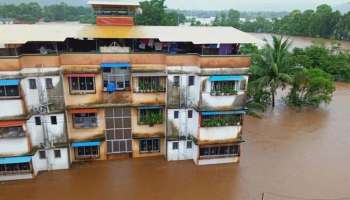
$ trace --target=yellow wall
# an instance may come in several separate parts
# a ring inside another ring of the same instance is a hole
[[[132,145],[133,155],[134,158],[144,157],[148,157],[157,156],[165,155],[165,140],[166,139],[162,138],[160,140],[160,152],[158,153],[140,153],[139,148],[139,144],[140,140],[136,139],[133,139]]]
[[[107,148],[106,143],[105,141],[101,141],[100,148],[100,157],[96,159],[93,160],[106,160],[107,158]],[[77,160],[75,159],[74,148],[70,148],[70,158],[71,162],[78,162],[83,160]]]
[[[64,94],[65,102],[67,106],[74,105],[94,104],[100,103],[102,102],[103,94],[102,96],[103,90],[103,86],[102,75],[100,74],[96,74],[95,81],[95,85],[96,93],[92,94],[81,94],[83,95],[75,94],[70,94],[69,82],[69,78],[66,74],[63,82],[64,86]]]
[[[67,116],[68,122],[67,126],[68,132],[68,136],[70,140],[79,141],[84,141],[92,139],[92,140],[100,136],[104,136],[105,124],[105,114],[104,109],[98,109],[97,112],[97,128],[87,129],[77,129],[73,127],[73,122],[72,115],[68,110],[67,112]]]

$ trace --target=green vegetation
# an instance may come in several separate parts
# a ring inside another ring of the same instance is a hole
[[[24,3],[17,5],[0,5],[0,17],[6,18],[10,18],[24,22],[29,23],[34,23],[43,20],[47,22],[58,21],[78,21],[88,23],[94,23],[94,18],[93,13],[90,8],[79,6],[81,7],[76,7],[66,5],[68,4],[63,3],[41,7],[38,3]]]
[[[222,115],[224,116],[219,116],[203,117],[203,119],[201,121],[201,126],[204,127],[213,127],[230,126],[235,126],[241,122],[240,116],[238,115]]]
[[[163,115],[161,111],[159,110],[148,110],[148,111],[144,113],[146,114],[140,115],[139,124],[142,125],[148,125],[152,126],[156,124],[162,124],[163,122]]]
[[[142,10],[142,14],[136,16],[136,24],[141,25],[159,25],[163,26],[167,25],[172,26],[176,26],[180,24],[180,23],[184,23],[186,19],[185,16],[174,11],[166,11],[166,7],[164,4],[165,0],[153,0],[149,1],[146,1],[140,2],[140,6]]]
[[[343,15],[338,11],[333,11],[331,6],[325,4],[318,6],[316,10],[304,10],[306,11],[294,10],[287,15],[282,17],[268,18],[260,16],[256,17],[255,20],[251,20],[241,21],[239,20],[241,16],[239,12],[231,9],[228,13],[224,12],[217,14],[216,18],[213,24],[215,26],[232,26],[247,32],[261,32],[283,34],[297,36],[301,36],[318,37],[342,40],[350,40],[350,12]]]
[[[301,108],[305,106],[318,107],[322,103],[330,103],[332,98],[332,94],[335,90],[335,86],[334,82],[332,78],[329,74],[325,72],[320,69],[303,69],[295,74],[295,77],[293,82],[293,86],[287,98],[287,102],[291,105]]]
[[[296,49],[292,52],[288,52],[289,42],[281,37],[273,37],[273,46],[266,45],[263,49],[259,50],[252,45],[244,46],[241,50],[252,53],[253,65],[250,70],[251,78],[248,88],[248,93],[249,99],[247,104],[248,112],[255,116],[255,111],[264,111],[268,105],[275,106],[275,96],[279,88],[285,89],[286,88],[290,89],[285,102],[291,106],[300,108],[309,107],[317,107],[323,103],[331,103],[332,95],[335,90],[335,84],[333,80],[350,81],[350,66],[349,54],[327,49],[323,46],[319,46],[315,45],[305,49]]]
[[[283,38],[274,36],[273,39],[273,46],[267,45],[259,55],[255,57],[256,61],[255,65],[251,67],[250,71],[253,75],[252,78],[251,85],[261,91],[268,92],[271,96],[272,103],[272,107],[275,107],[275,96],[278,88],[284,88],[293,81],[292,79],[289,73],[288,73],[290,69],[288,63],[288,49],[290,46],[289,40],[283,40]]]

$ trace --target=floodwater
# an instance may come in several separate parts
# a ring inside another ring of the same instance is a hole
[[[350,197],[350,84],[338,84],[333,102],[329,105],[317,110],[307,110],[303,112],[299,112],[289,109],[278,104],[274,112],[270,111],[266,113],[263,119],[247,118],[245,122],[244,132],[246,141],[243,145],[241,163],[212,166],[196,166],[190,161],[167,162],[162,158],[150,158],[130,160],[100,161],[91,163],[75,164],[71,170],[48,172],[43,173],[33,180],[0,183],[0,200],[78,200],[82,199],[91,200],[201,200],[256,200],[261,199],[261,193],[265,191],[265,200],[277,200],[292,199],[290,196],[304,198],[333,198]]]
[[[286,36],[286,38],[288,38],[292,41],[291,48],[292,49],[296,48],[296,47],[300,48],[304,48],[308,47],[312,45],[316,42],[320,42],[324,43],[326,47],[331,48],[333,43],[335,42],[334,40],[317,38],[310,37],[292,36]],[[266,33],[249,33],[251,34],[257,38],[262,40],[266,40],[268,43],[272,44],[272,35],[274,34]],[[350,41],[337,41],[337,43],[340,43],[340,49],[347,51],[350,51]],[[264,44],[259,44],[259,46],[262,46]]]

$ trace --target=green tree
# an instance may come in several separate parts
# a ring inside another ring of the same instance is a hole
[[[153,25],[166,26],[171,25],[175,26],[185,22],[186,19],[185,16],[174,11],[166,11],[165,0],[152,0],[150,1],[146,1],[140,2],[140,6],[142,10],[142,14],[136,16],[136,24],[141,25]]]
[[[296,73],[293,83],[293,86],[287,98],[288,103],[293,106],[300,108],[302,108],[306,106],[317,107],[322,103],[330,103],[331,99],[332,99],[332,95],[335,90],[335,84],[332,78],[329,74],[325,72],[320,69],[303,69]]]
[[[290,83],[292,82],[292,77],[288,74],[290,73],[290,69],[288,57],[288,50],[290,46],[290,42],[280,37],[273,36],[273,46],[267,45],[260,55],[257,56],[254,65],[250,69],[250,73],[252,74],[252,78],[251,85],[261,91],[268,91],[271,96],[271,101],[272,107],[275,107],[275,96],[277,92],[277,89],[281,87],[284,88]]]
[[[224,12],[220,12],[215,18],[214,23],[213,21],[213,26],[229,26],[237,28],[241,27],[240,26],[240,15],[239,11],[231,9],[226,13]]]

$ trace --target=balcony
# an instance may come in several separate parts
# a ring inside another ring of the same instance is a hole
[[[24,154],[29,152],[29,143],[28,139],[25,135],[25,133],[23,127],[23,122],[21,121],[2,121],[0,124],[0,155],[10,156],[15,155]]]
[[[151,53],[132,53],[128,54],[122,53],[116,53],[110,54],[106,53],[86,52],[80,53],[62,53],[59,55],[50,55],[26,54],[16,57],[1,57],[0,60],[1,71],[16,70],[26,67],[56,67],[62,65],[97,65],[108,62],[127,62],[133,64],[161,64],[171,66],[199,66],[203,68],[248,68],[251,64],[251,60],[249,56],[239,55],[210,55],[188,54],[181,54],[171,55],[164,53],[153,52]]]

